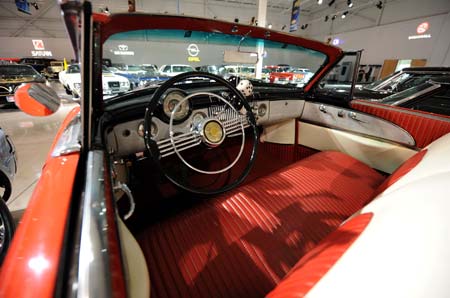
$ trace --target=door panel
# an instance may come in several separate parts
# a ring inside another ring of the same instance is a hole
[[[360,100],[355,100],[350,103],[353,109],[382,118],[396,124],[409,132],[414,139],[417,147],[422,148],[426,146],[443,135],[450,132],[450,117],[429,113],[422,111],[414,110],[371,102]]]
[[[307,102],[305,105],[301,118],[302,121],[311,123],[326,127],[335,128],[339,130],[347,131],[352,133],[379,139],[382,139],[401,144],[411,147],[415,146],[415,142],[412,136],[404,129],[386,120],[349,109],[319,103]]]
[[[357,135],[351,133],[303,122],[300,121],[298,133],[298,144],[308,147],[323,151],[328,150],[340,151],[349,155],[372,167],[387,173],[391,173],[396,169],[404,162],[416,153],[417,151],[397,144],[385,142]]]

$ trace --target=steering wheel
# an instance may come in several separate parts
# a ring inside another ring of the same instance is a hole
[[[144,120],[144,137],[147,150],[155,163],[170,182],[187,191],[198,194],[209,195],[221,193],[232,189],[241,183],[248,175],[256,158],[258,143],[258,131],[255,118],[248,102],[241,92],[232,84],[221,77],[210,73],[198,72],[188,72],[176,76],[163,83],[155,92],[147,107]],[[251,130],[253,135],[251,139],[252,147],[248,163],[236,178],[222,186],[207,190],[189,185],[185,179],[180,179],[169,173],[162,165],[169,154],[174,154],[178,157],[177,162],[182,164],[190,170],[202,175],[215,175],[230,172],[242,156],[246,141],[245,130],[248,126]],[[164,97],[179,83],[198,78],[206,79],[217,83],[229,91],[228,100],[221,95],[210,92],[197,92],[189,94],[172,105],[168,121],[168,134],[156,141],[152,135],[152,121],[160,118],[163,110]],[[241,136],[241,142],[238,153],[235,158],[222,168],[213,170],[206,170],[195,165],[182,156],[181,152],[190,149],[217,150],[228,137],[234,137]],[[180,133],[175,130],[181,124],[177,116],[180,112],[182,107],[187,105],[192,106],[195,101],[207,97],[215,100],[214,105],[209,101],[216,108],[215,112],[210,112],[200,121],[194,121],[192,115],[181,121],[185,131]]]

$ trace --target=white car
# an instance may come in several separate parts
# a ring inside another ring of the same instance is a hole
[[[176,64],[172,64],[170,65],[162,65],[159,70],[159,71],[161,75],[165,75],[171,77],[178,75],[182,73],[194,71],[196,70],[191,66],[190,65]]]
[[[105,67],[103,67],[102,72],[103,95],[108,96],[112,96],[130,90],[130,83],[128,79],[122,76],[116,75],[111,72]],[[78,64],[68,65],[68,69],[59,73],[59,80],[66,90],[67,94],[72,94],[76,98],[80,97],[81,93],[81,79],[80,68]]]

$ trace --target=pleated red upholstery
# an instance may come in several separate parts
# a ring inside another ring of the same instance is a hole
[[[381,193],[396,182],[402,177],[410,171],[418,164],[419,164],[425,155],[427,151],[427,149],[423,149],[414,155],[405,162],[386,179],[377,189],[376,194],[380,194]]]
[[[422,111],[386,105],[378,103],[369,102],[362,100],[353,100],[351,103],[352,108],[387,120],[401,127],[410,133],[416,142],[416,147],[423,148],[440,137],[450,132],[450,117],[426,112]]]
[[[297,298],[304,297],[330,269],[356,240],[366,228],[373,216],[373,213],[365,213],[354,217],[328,236],[318,245],[300,260],[288,274],[286,278],[272,291],[267,296],[267,298]]]
[[[169,219],[151,226],[136,236],[145,254],[149,268],[152,297],[262,297],[275,287],[300,258],[313,248],[326,236],[337,228],[342,222],[372,199],[376,189],[385,178],[377,172],[349,156],[336,152],[320,152],[266,177],[258,179],[231,192],[214,199],[206,201]]]

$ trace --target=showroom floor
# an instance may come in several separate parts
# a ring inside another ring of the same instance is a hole
[[[20,216],[27,205],[40,174],[48,152],[58,128],[66,115],[77,104],[71,100],[71,97],[66,94],[59,82],[51,82],[52,86],[58,93],[62,99],[62,104],[57,113],[48,117],[33,117],[26,114],[17,109],[0,109],[0,126],[11,138],[15,146],[18,160],[17,173],[13,182],[13,188],[12,195],[7,204],[16,219]]]

